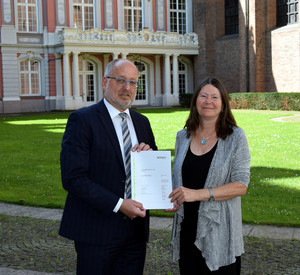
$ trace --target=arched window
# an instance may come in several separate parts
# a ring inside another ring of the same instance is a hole
[[[179,61],[178,67],[179,75],[179,94],[183,94],[186,93],[187,87],[187,76],[186,65],[183,63]]]
[[[142,4],[142,0],[124,0],[124,22],[125,30],[130,31],[138,31],[142,30],[143,26],[143,21]]]
[[[140,101],[144,100],[143,101],[147,100],[147,74],[146,67],[144,63],[139,61],[134,61],[134,64],[138,67],[139,71],[139,77],[138,82],[139,80],[139,85],[137,91],[135,100]]]
[[[186,34],[187,32],[187,15],[186,4],[186,0],[170,0],[170,26],[171,32],[176,32],[179,34]]]
[[[85,59],[79,59],[79,90],[80,96],[82,96],[83,100],[87,105],[92,104],[94,104],[96,100],[96,72],[95,65],[91,62]]]
[[[38,25],[37,16],[37,1],[35,0],[17,0],[17,21],[18,21],[17,25],[18,31],[23,32],[37,32],[38,28],[37,23]]]
[[[298,16],[299,8],[298,4],[298,0],[277,0],[277,27],[285,26],[285,25],[298,23],[299,21]]]
[[[28,95],[28,96],[32,95],[36,96],[41,94],[40,83],[40,62],[36,60],[28,59],[29,60],[24,60],[19,62],[20,77],[21,95]]]
[[[88,30],[94,28],[94,9],[93,0],[73,0],[73,18],[74,26],[75,26],[79,29],[84,30]]]
[[[179,88],[179,94],[185,94],[187,91],[187,71],[186,66],[183,62],[179,61],[178,62],[178,78]],[[174,93],[173,88],[173,63],[171,63],[171,89],[172,93]]]

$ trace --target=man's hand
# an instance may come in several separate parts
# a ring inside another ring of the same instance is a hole
[[[136,152],[145,151],[153,151],[153,149],[151,149],[149,145],[142,142],[143,143],[137,144],[132,148],[132,152],[138,151]]]
[[[131,219],[138,217],[145,217],[146,215],[146,209],[144,209],[142,204],[138,202],[131,199],[124,199],[119,210],[120,211],[126,216]]]

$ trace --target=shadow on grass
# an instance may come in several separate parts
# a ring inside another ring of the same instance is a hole
[[[300,227],[300,218],[299,214],[300,210],[300,170],[294,169],[263,167],[251,167],[251,176],[250,183],[248,187],[247,194],[242,198],[243,220],[246,223],[274,225]]]
[[[268,178],[266,179],[275,178],[282,178],[299,177],[299,184],[300,182],[300,170],[298,169],[292,169],[267,167],[255,166],[253,167],[251,167],[251,175],[254,174],[262,178]]]

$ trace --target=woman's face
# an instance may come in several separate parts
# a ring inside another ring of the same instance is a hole
[[[202,119],[214,119],[216,120],[218,118],[222,108],[222,102],[221,95],[218,89],[212,85],[210,84],[206,84],[200,91],[197,98],[196,105],[197,110]]]

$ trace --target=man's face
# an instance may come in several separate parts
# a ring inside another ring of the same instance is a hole
[[[134,64],[126,60],[122,60],[115,64],[112,73],[108,76],[103,78],[102,85],[103,90],[105,99],[116,108],[121,111],[125,111],[126,109],[130,107],[136,96],[137,88],[131,86],[129,82],[125,82],[124,86],[118,84],[117,80],[107,77],[120,77],[124,79],[129,80],[138,81],[138,72]]]

